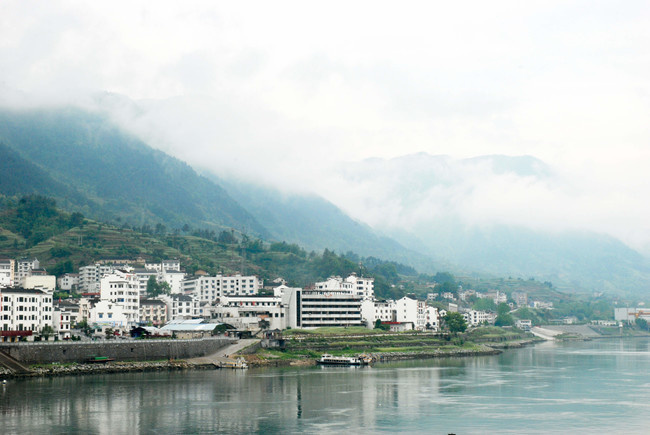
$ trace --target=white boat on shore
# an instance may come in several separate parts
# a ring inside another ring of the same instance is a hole
[[[323,354],[319,360],[315,361],[319,364],[326,365],[340,365],[344,366],[357,365],[361,365],[362,363],[359,357],[334,356],[330,354]]]
[[[361,358],[357,357],[335,356],[328,354],[323,354],[320,359],[316,360],[317,364],[326,365],[352,366],[359,366],[365,364]]]

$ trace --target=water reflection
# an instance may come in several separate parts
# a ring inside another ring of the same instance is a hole
[[[509,351],[500,356],[399,362],[360,368],[328,367],[292,368],[239,371],[203,371],[71,377],[13,381],[1,388],[2,433],[77,432],[104,434],[140,432],[144,433],[323,432],[449,432],[478,433],[497,430],[504,432],[563,432],[569,429],[596,430],[615,426],[622,432],[643,432],[650,401],[647,374],[650,367],[649,340],[629,340],[558,344],[546,343],[533,347]]]

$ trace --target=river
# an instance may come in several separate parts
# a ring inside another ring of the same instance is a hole
[[[573,430],[582,433],[650,433],[650,340],[646,338],[561,343],[544,343],[521,349],[509,350],[498,356],[435,359],[377,364],[371,367],[353,368],[342,367],[272,368],[263,369],[148,373],[11,380],[1,387],[0,433],[78,433],[101,434],[136,433],[366,433],[389,432],[426,433],[565,433]]]

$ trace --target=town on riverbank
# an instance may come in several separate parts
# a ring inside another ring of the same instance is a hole
[[[447,355],[473,355],[497,352],[500,347],[516,345],[538,339],[580,339],[604,336],[619,337],[647,333],[650,314],[643,301],[608,298],[601,295],[579,296],[558,291],[552,283],[530,280],[457,277],[445,271],[428,276],[402,264],[329,251],[308,253],[296,245],[263,242],[229,232],[169,236],[164,232],[154,233],[114,227],[57,211],[44,197],[23,198],[16,209],[6,209],[2,221],[9,227],[27,225],[30,231],[51,231],[53,240],[30,245],[28,257],[0,258],[0,362],[9,372],[21,372],[7,358],[13,358],[17,364],[84,364],[93,359],[107,366],[155,360],[179,362],[198,358],[212,366],[234,365],[231,355],[245,355],[248,366],[311,363],[323,352],[344,356],[362,352],[375,354],[379,360]],[[219,354],[219,347],[230,348],[226,341],[252,340],[249,346]],[[225,339],[218,347],[198,346],[199,339],[212,343]],[[166,253],[189,252],[178,257],[165,257]],[[92,240],[93,250],[82,240]],[[21,251],[17,241],[11,250]],[[137,242],[137,249],[125,248]]]

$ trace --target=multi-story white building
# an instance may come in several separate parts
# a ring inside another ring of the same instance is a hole
[[[57,285],[60,290],[73,290],[79,288],[79,273],[67,273],[57,278]]]
[[[140,324],[151,324],[154,326],[158,327],[165,324],[168,319],[168,307],[166,303],[159,299],[140,299]]]
[[[149,279],[153,276],[157,281],[158,279],[159,272],[154,269],[139,268],[135,268],[133,271],[136,277],[138,284],[138,290],[140,297],[147,297],[147,284]]]
[[[232,325],[239,329],[258,329],[260,320],[265,320],[269,322],[269,329],[285,329],[287,326],[287,306],[283,304],[281,296],[234,296],[230,297],[223,297],[218,305],[211,308],[212,313],[212,317],[223,323],[227,323]]]
[[[180,261],[177,259],[167,259],[169,260],[164,260],[160,263],[145,263],[145,269],[150,270],[154,270],[158,272],[167,271],[175,271],[180,272]]]
[[[469,326],[477,326],[485,323],[492,324],[496,321],[496,314],[486,311],[471,310],[462,314]]]
[[[76,324],[79,310],[78,305],[68,300],[63,300],[65,301],[54,302],[53,321],[53,328],[60,338],[70,338],[71,334],[71,328]]]
[[[193,296],[178,294],[167,296],[162,296],[159,298],[167,304],[168,320],[188,319],[195,318],[200,316],[200,301]]]
[[[39,290],[16,288],[4,288],[0,290],[0,320],[2,327],[0,334],[2,341],[15,341],[20,337],[28,337],[39,334],[45,326],[52,326],[53,304],[51,295]]]
[[[292,325],[290,320],[288,326],[305,328],[316,327],[339,326],[361,326],[364,324],[361,314],[361,310],[362,296],[354,294],[347,290],[297,289],[289,289],[284,293],[288,293],[292,290],[297,292],[295,301],[297,305],[297,320],[300,324]]]
[[[127,323],[135,325],[139,322],[139,293],[137,276],[132,273],[116,270],[116,271],[103,277],[100,282],[100,300],[121,307]]]
[[[218,275],[214,277],[203,276],[185,280],[182,284],[184,294],[193,296],[198,299],[201,303],[211,303],[217,301],[224,296],[249,296],[256,295],[262,286],[262,281],[255,276],[240,276],[242,275],[226,276]]]
[[[158,278],[159,282],[165,282],[169,285],[171,294],[183,294],[183,283],[185,279],[186,274],[183,272],[175,270],[167,270],[165,269],[159,274]]]
[[[17,261],[17,272],[15,278],[16,282],[21,280],[23,278],[30,275],[32,270],[40,268],[40,264],[39,260],[35,258],[31,259],[27,258],[22,258]]]
[[[638,319],[642,319],[650,323],[650,308],[615,308],[615,320],[621,322],[634,323]]]
[[[94,292],[100,290],[100,281],[104,275],[112,273],[115,269],[113,265],[97,263],[91,265],[80,267],[79,272],[79,289],[84,292]]]
[[[331,277],[324,281],[315,283],[313,287],[317,290],[324,290],[347,291],[364,299],[369,300],[374,300],[374,279],[372,278],[357,277],[356,274],[352,274],[344,279],[340,277]]]
[[[7,258],[0,258],[0,288],[5,287],[11,287],[15,285],[15,260]]]
[[[427,306],[425,310],[426,318],[426,328],[436,331],[440,331],[440,314],[437,307]]]
[[[395,315],[395,321],[401,323],[412,322],[416,330],[424,330],[426,326],[426,303],[406,296],[394,302],[396,306]]]

